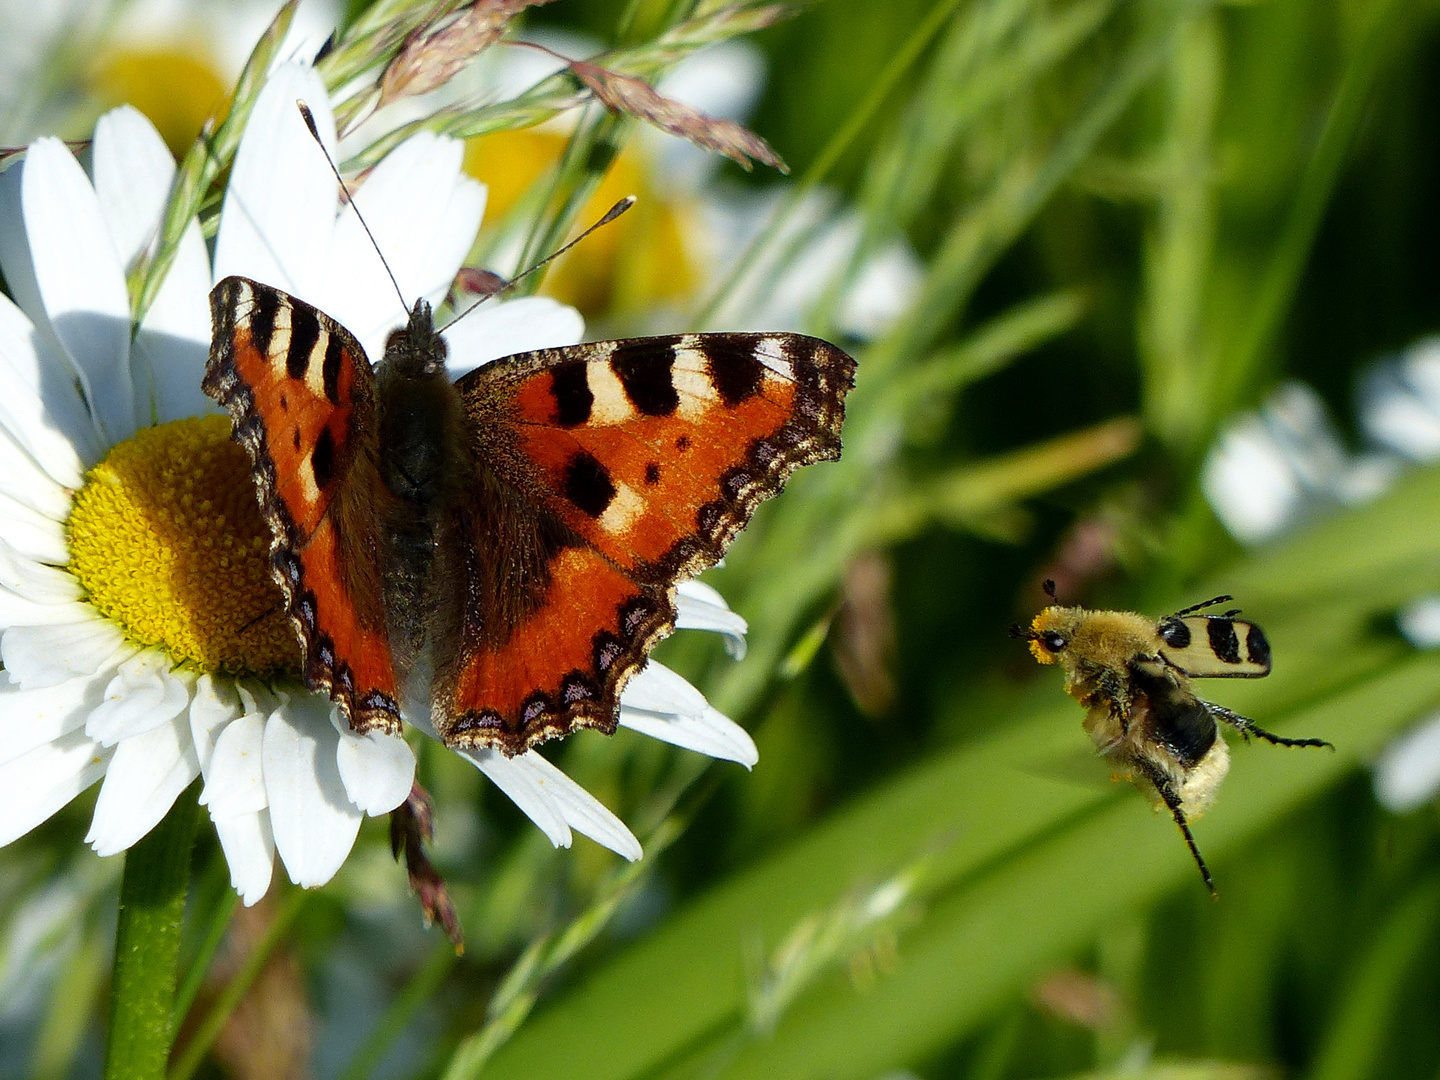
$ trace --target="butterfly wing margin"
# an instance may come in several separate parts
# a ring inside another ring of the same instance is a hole
[[[483,495],[480,504],[510,504],[510,523],[462,529],[464,550],[484,551],[486,535],[504,534],[523,513],[544,521],[556,544],[545,565],[543,588],[524,617],[486,615],[480,608],[491,591],[470,586],[459,653],[441,662],[432,703],[437,730],[448,743],[494,747],[512,754],[583,725],[613,731],[621,691],[655,643],[674,628],[674,584],[714,563],[755,511],[802,464],[838,456],[844,395],[853,381],[854,361],[830,344],[798,335],[723,334],[636,339],[519,354],[479,368],[458,382],[478,460],[508,496]]]
[[[271,568],[303,646],[303,674],[308,687],[328,693],[341,707],[356,730],[399,730],[396,678],[385,631],[370,493],[380,490],[374,455],[374,379],[362,347],[343,327],[313,307],[277,289],[240,277],[222,280],[211,293],[213,338],[202,389],[230,412],[235,438],[249,453],[262,511],[272,531]]]

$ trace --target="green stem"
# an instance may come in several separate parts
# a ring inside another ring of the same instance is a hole
[[[187,1041],[168,1075],[168,1080],[188,1080],[193,1076],[234,1010],[262,972],[271,955],[287,934],[311,894],[301,889],[294,889],[289,892],[262,939],[245,958],[239,970],[221,992],[193,1036]]]
[[[132,847],[125,857],[118,916],[114,968],[104,1070],[105,1080],[159,1080],[163,1077],[174,1033],[172,1021],[177,962],[197,813],[198,785],[192,785],[177,801],[159,825]]]

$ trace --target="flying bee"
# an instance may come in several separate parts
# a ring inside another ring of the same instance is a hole
[[[1041,664],[1061,664],[1067,692],[1089,710],[1083,724],[1101,754],[1118,764],[1117,777],[1129,780],[1172,814],[1213,896],[1214,884],[1187,823],[1206,811],[1229,767],[1229,752],[1218,725],[1221,720],[1240,731],[1246,741],[1252,735],[1279,746],[1334,746],[1318,738],[1290,739],[1266,731],[1244,716],[1199,698],[1190,686],[1191,677],[1260,678],[1271,672],[1271,648],[1260,627],[1237,618],[1239,608],[1208,616],[1197,613],[1234,598],[1224,594],[1156,621],[1136,613],[1051,605],[1040,612],[1029,627],[1012,626],[1011,635],[1029,640],[1031,652]],[[1045,581],[1045,593],[1056,600],[1054,581]]]

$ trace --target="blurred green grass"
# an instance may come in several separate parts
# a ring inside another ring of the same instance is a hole
[[[920,1077],[1165,1076],[1362,1078],[1440,1075],[1440,819],[1433,805],[1400,819],[1375,806],[1365,769],[1388,738],[1440,704],[1440,655],[1414,653],[1393,630],[1397,605],[1440,584],[1440,473],[1416,472],[1374,505],[1318,517],[1302,534],[1247,554],[1226,536],[1198,493],[1198,465],[1218,426],[1289,375],[1315,384],[1353,435],[1350,389],[1363,364],[1438,327],[1440,42],[1435,1],[970,0],[887,4],[827,0],[758,35],[770,82],[753,123],[808,184],[830,184],[858,211],[862,242],[838,283],[898,232],[920,255],[924,277],[912,311],[872,343],[845,341],[861,360],[840,463],[805,469],[740,539],[714,581],[752,625],[749,657],[736,665],[712,642],[671,640],[661,654],[754,732],[763,756],[753,775],[633,737],[581,735],[548,753],[634,826],[648,856],[632,869],[585,841],[558,853],[467,765],[429,746],[420,769],[439,806],[438,859],[464,912],[470,950],[454,961],[416,927],[378,826],[369,828],[336,884],[311,898],[286,939],[302,958],[317,1024],[363,1029],[314,1069],[322,1077],[876,1077],[904,1068]],[[1089,529],[1107,537],[1107,559],[1073,582],[1077,600],[1159,613],[1218,592],[1232,593],[1275,643],[1274,677],[1205,691],[1277,732],[1330,738],[1335,754],[1239,744],[1217,805],[1195,828],[1222,895],[1211,903],[1172,824],[1092,759],[1076,707],[1004,632],[1042,601],[1035,584]],[[30,1040],[28,1076],[86,1075],[103,1006],[113,879],[87,886],[77,926],[48,945],[61,961]],[[79,880],[85,800],[1,855],[0,896],[11,913],[49,882]],[[532,21],[634,44],[695,10],[689,2],[609,1],[536,8]],[[893,698],[863,707],[842,670],[847,617],[893,627]],[[606,119],[584,128],[532,234],[563,231],[603,161],[584,151],[626,131]],[[1039,991],[1057,971],[1078,973],[1112,1015],[1088,1026],[1060,1014]],[[214,869],[193,900],[185,955],[201,957],[228,915]],[[867,558],[889,575],[880,603],[857,612],[848,574]],[[839,283],[806,315],[811,332],[836,334]],[[367,1000],[321,990],[342,966],[366,974]],[[230,1058],[199,1063],[199,1076],[240,1075]],[[726,167],[726,184],[773,183]]]
[[[1079,711],[1052,686],[1042,695],[1024,689],[996,718],[1003,731],[915,766],[873,795],[839,812],[769,860],[729,879],[555,1003],[497,1055],[487,1075],[503,1077],[592,1076],[601,1078],[695,1076],[866,1077],[921,1060],[969,1033],[1032,980],[1101,934],[1117,914],[1137,911],[1179,886],[1203,893],[1175,829],[1127,788],[1104,791],[1042,775],[1080,742]],[[1389,735],[1440,701],[1440,655],[1414,655],[1382,620],[1417,591],[1440,587],[1440,533],[1396,527],[1414,519],[1440,520],[1440,470],[1412,478],[1383,501],[1231,569],[1223,581],[1254,601],[1248,610],[1264,620],[1283,664],[1269,680],[1210,693],[1287,734],[1326,737],[1337,753],[1285,751],[1258,744],[1239,747],[1221,798],[1195,830],[1225,897],[1230,854],[1370,759]],[[923,857],[926,865],[915,922],[900,933],[894,967],[861,992],[843,978],[822,978],[768,1036],[736,1039],[746,1029],[744,951],[754,941],[773,948],[793,924]],[[1366,1054],[1365,1028],[1391,1021],[1388,981],[1376,974],[1342,1013],[1343,1031],[1320,1053],[1315,1076],[1348,1075],[1346,1057]],[[1373,945],[1386,954],[1429,933],[1440,910],[1433,874],[1424,876]]]

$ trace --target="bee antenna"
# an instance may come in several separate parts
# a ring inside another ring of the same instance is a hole
[[[402,309],[408,311],[411,306],[401,289],[381,250],[333,159],[321,140],[313,114],[305,101],[297,98],[296,103],[307,128],[323,155],[351,207],[355,210],[356,216],[375,250],[401,302]]]
[[[1053,600],[1058,600],[1056,592],[1056,582],[1052,579],[1046,579],[1042,585],[1043,591]]]

